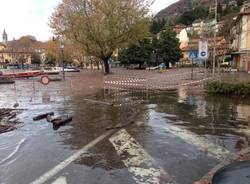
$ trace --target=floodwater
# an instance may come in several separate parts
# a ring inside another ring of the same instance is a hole
[[[103,80],[101,74],[86,73],[82,74],[75,74],[68,76],[66,81],[52,83],[48,86],[44,86],[35,80],[18,80],[15,85],[0,85],[0,108],[12,107],[16,103],[20,103],[18,108],[24,109],[18,117],[23,122],[23,126],[14,131],[0,135],[0,184],[27,184],[35,181],[56,166],[98,137],[106,133],[108,128],[126,123],[126,126],[115,129],[84,154],[58,170],[52,175],[45,175],[48,177],[44,183],[52,183],[61,179],[70,184],[80,183],[89,184],[110,184],[145,183],[152,184],[173,182],[171,183],[189,184],[200,179],[209,171],[230,154],[242,150],[250,145],[250,100],[225,97],[207,96],[196,90],[181,89],[162,92],[156,92],[133,90],[120,90],[102,89]],[[35,122],[31,119],[37,115],[52,111],[59,115],[74,115],[72,122],[56,130],[45,120]],[[96,101],[109,102],[114,104],[114,106],[97,103]],[[130,117],[133,117],[134,122],[129,124]],[[85,99],[96,100],[91,102]]]

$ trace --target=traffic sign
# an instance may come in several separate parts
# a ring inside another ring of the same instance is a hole
[[[200,40],[199,43],[199,58],[204,59],[208,58],[208,42],[205,40]]]
[[[44,85],[48,85],[50,82],[50,80],[48,76],[42,76],[41,79],[41,83]]]
[[[197,52],[195,51],[190,51],[189,54],[189,58],[192,59],[196,59],[197,57]]]

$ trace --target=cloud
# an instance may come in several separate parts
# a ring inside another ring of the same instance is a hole
[[[155,0],[154,4],[152,6],[152,10],[154,14],[158,13],[159,11],[165,8],[171,4],[177,1],[178,0]]]
[[[52,35],[48,26],[48,21],[49,17],[60,0],[11,0],[5,1],[1,2],[0,11],[0,34],[4,28],[8,32],[9,39],[16,38],[16,39],[24,35],[34,35],[37,39],[42,40],[46,40]]]
[[[51,15],[54,9],[58,4],[62,0],[1,0],[0,13],[0,37],[3,29],[6,29],[10,41],[14,38],[17,39],[25,35],[31,35],[35,36],[39,40],[45,41],[49,39],[52,35],[52,34],[48,25],[50,15]],[[177,0],[156,0],[152,7],[153,13],[156,13],[170,4]]]

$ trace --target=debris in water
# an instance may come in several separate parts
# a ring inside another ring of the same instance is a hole
[[[72,121],[73,119],[73,117],[71,116],[62,116],[60,117],[59,117],[51,121],[52,125],[53,123],[53,127],[56,131],[60,126],[62,126]]]
[[[19,103],[15,103],[13,107],[16,108],[19,106]]]
[[[34,121],[38,121],[44,119],[45,119],[49,116],[53,116],[54,114],[54,112],[51,112],[43,114],[37,116],[33,118]]]
[[[17,127],[15,126],[21,123],[16,119],[13,118],[16,118],[17,114],[16,109],[0,109],[0,134],[3,133],[4,133],[15,130]]]

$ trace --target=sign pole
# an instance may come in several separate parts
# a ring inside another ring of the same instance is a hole
[[[189,59],[193,60],[192,61],[192,64],[191,69],[192,67],[191,74],[191,80],[195,79],[194,78],[194,59],[197,58],[197,52],[193,50],[192,49],[189,53]]]
[[[217,14],[218,0],[215,0],[215,6],[216,4],[215,13],[215,19],[214,34],[214,41],[213,56],[213,66],[212,75],[214,79],[215,76],[215,72],[216,58],[216,45],[217,47],[216,43],[217,39],[216,41],[217,37]]]
[[[205,79],[207,76],[207,62],[205,58]]]
[[[194,78],[193,74],[194,72],[193,62],[194,64],[193,60],[194,60],[192,57],[192,66],[191,79],[192,81]]]

